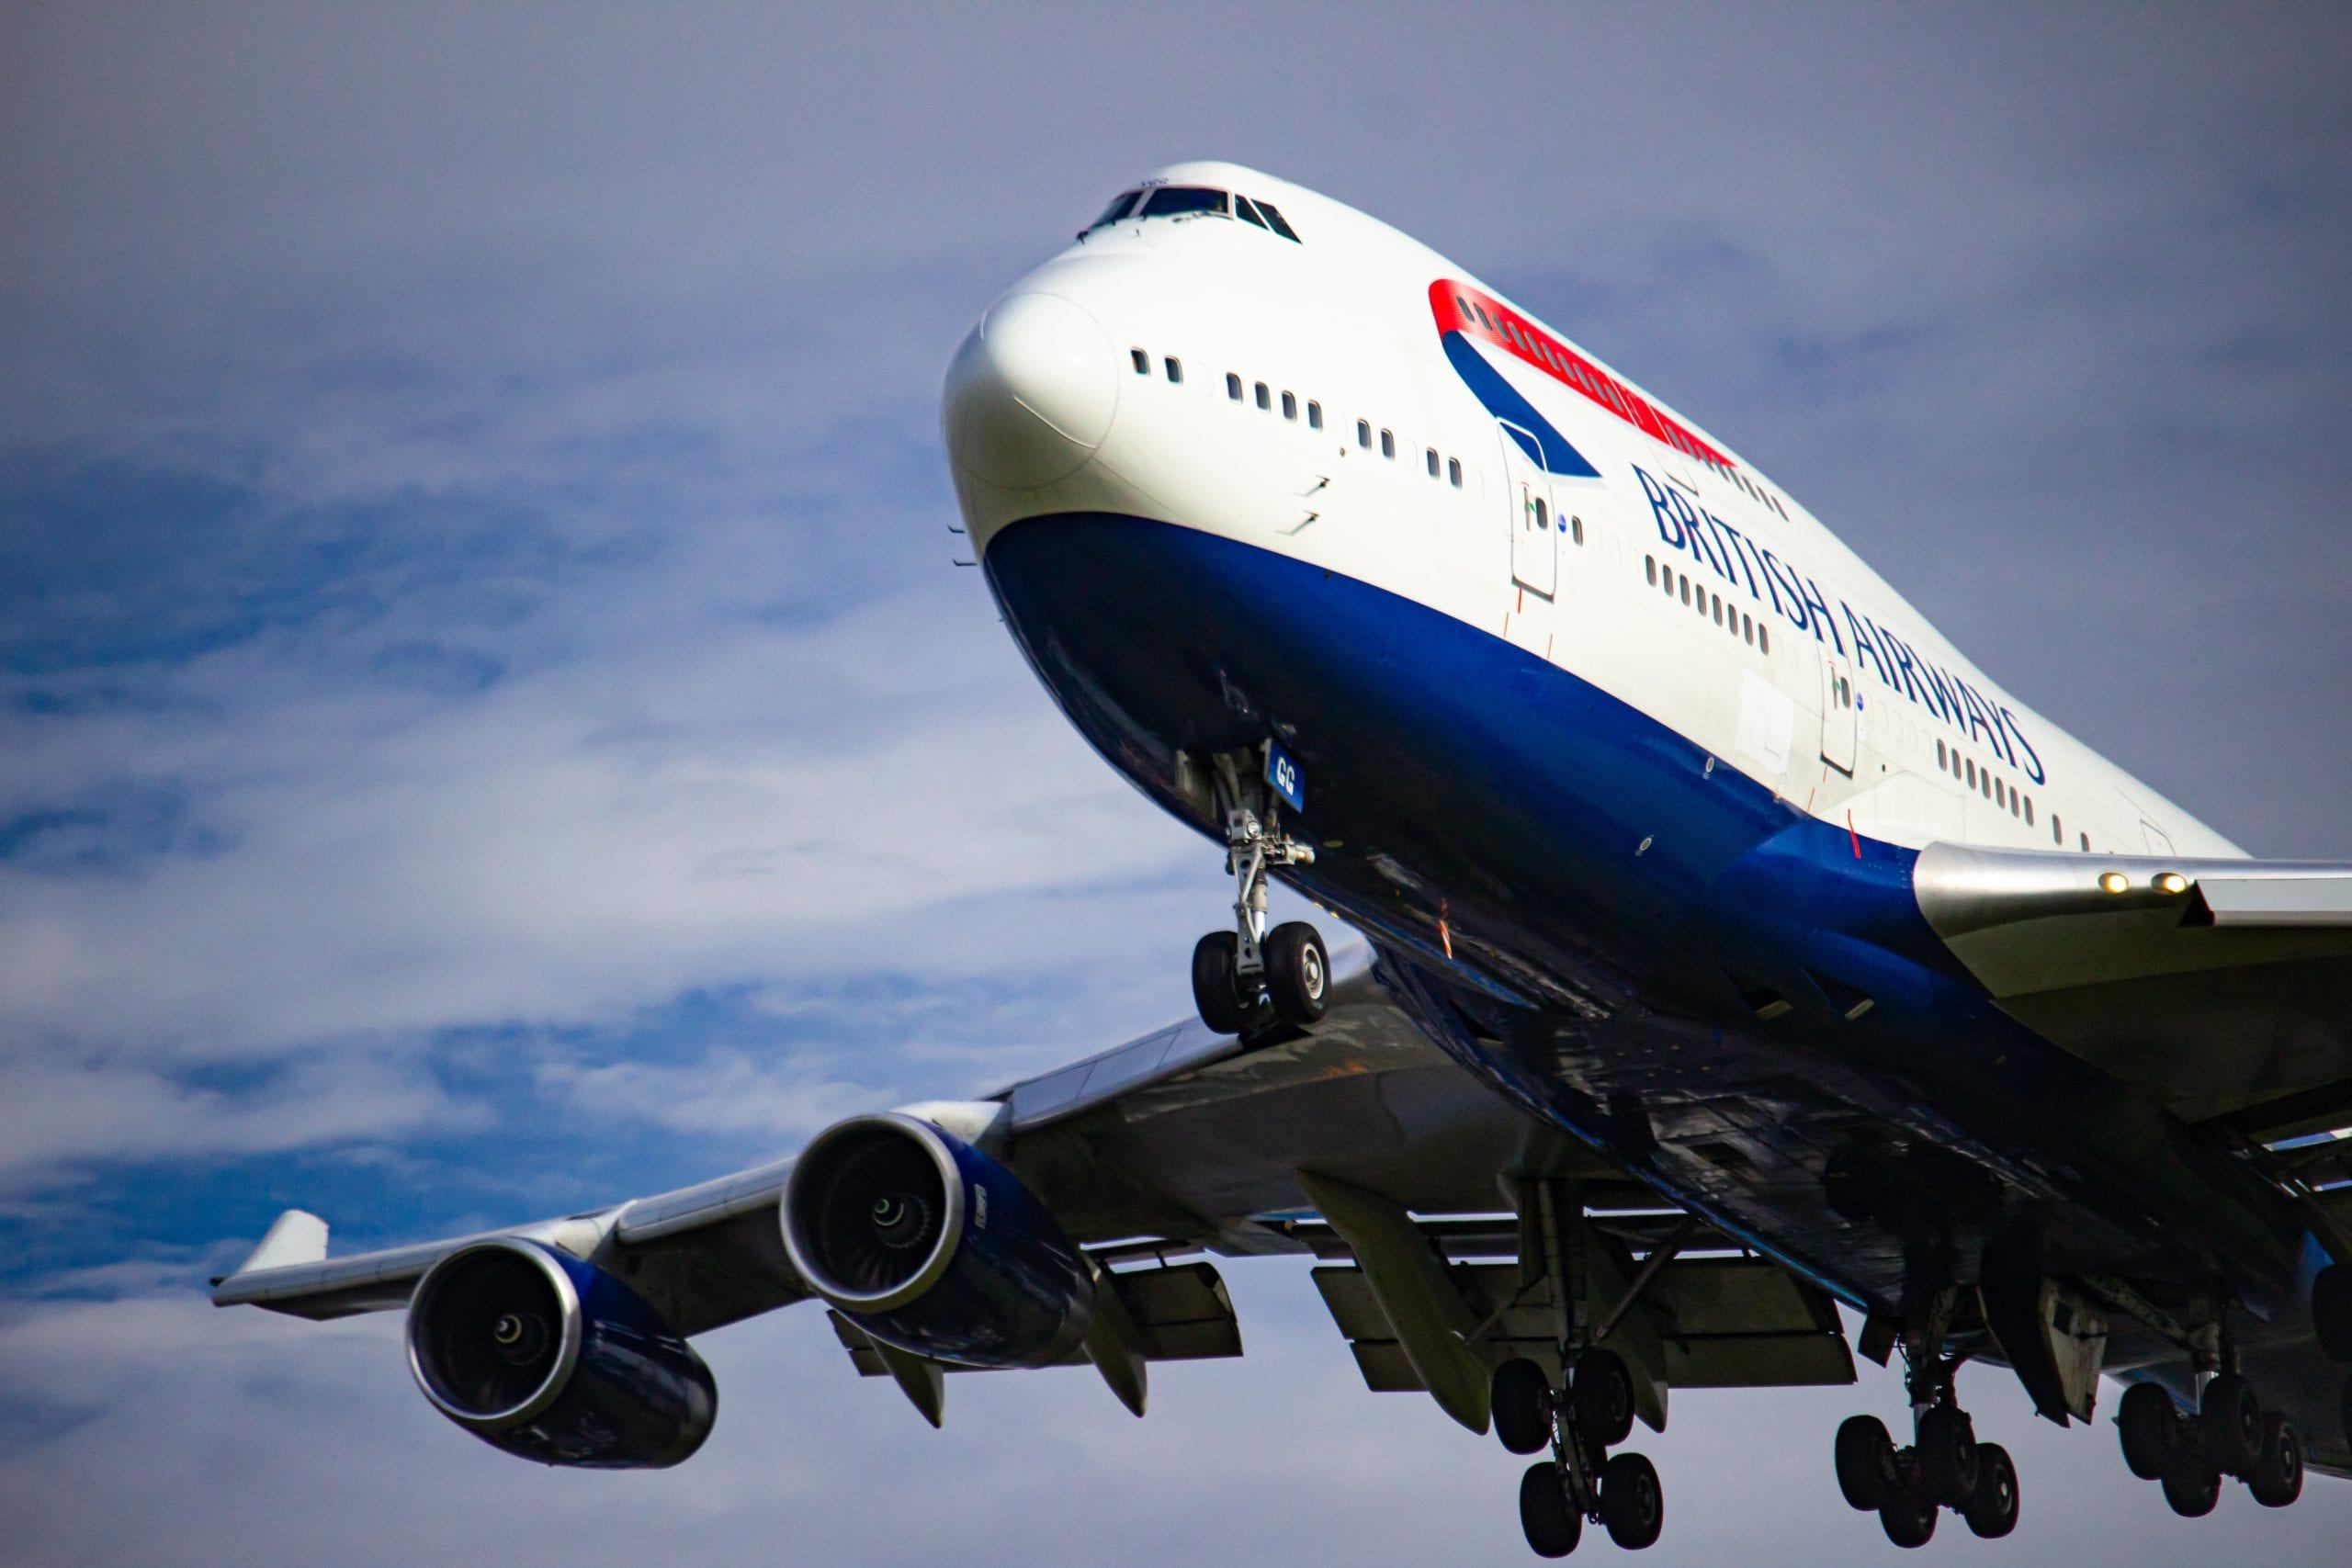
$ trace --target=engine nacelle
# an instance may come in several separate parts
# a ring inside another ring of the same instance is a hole
[[[635,1291],[607,1272],[554,1248],[519,1237],[497,1237],[468,1245],[444,1258],[422,1278],[411,1301],[407,1334],[412,1369],[426,1396],[441,1413],[499,1450],[549,1464],[605,1468],[661,1468],[679,1463],[697,1450],[712,1428],[717,1406],[716,1383],[702,1359]]]
[[[894,1112],[853,1117],[821,1133],[794,1164],[780,1208],[786,1254],[812,1290],[859,1328],[881,1342],[934,1360],[990,1369],[1045,1365],[1062,1359],[1083,1340],[1092,1319],[1095,1288],[1091,1268],[1039,1201],[1003,1166],[956,1136],[913,1116]]]

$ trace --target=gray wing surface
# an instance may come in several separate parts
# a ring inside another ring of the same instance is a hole
[[[2056,1044],[2152,1095],[2187,1121],[2228,1120],[2249,1137],[2269,1142],[2334,1129],[2352,1111],[2352,865],[1998,851],[1933,843],[1920,854],[1913,877],[1918,905],[1928,924],[2007,1011]]]
[[[1384,990],[1362,945],[1337,954],[1329,1010],[1318,1023],[1235,1039],[1190,1020],[1007,1088],[982,1102],[908,1108],[914,1115],[988,1113],[993,1148],[1114,1281],[1149,1360],[1240,1354],[1238,1332],[1220,1278],[1198,1255],[1294,1254],[1323,1259],[1316,1280],[1372,1389],[1426,1388],[1460,1420],[1484,1427],[1486,1365],[1507,1353],[1549,1356],[1551,1293],[1523,1225],[1527,1183],[1551,1183],[1594,1214],[1593,1314],[1631,1306],[1635,1254],[1668,1247],[1653,1284],[1620,1337],[1654,1374],[1642,1387],[1643,1414],[1662,1423],[1667,1384],[1739,1386],[1853,1381],[1852,1361],[1827,1296],[1669,1207],[1582,1145],[1510,1105],[1431,1044]],[[593,1262],[624,1279],[681,1334],[693,1335],[808,1297],[781,1246],[778,1206],[794,1163],[788,1158],[687,1188],[487,1235],[528,1236]],[[420,1277],[472,1236],[329,1258],[323,1222],[290,1212],[238,1271],[215,1282],[214,1300],[318,1319],[405,1306]],[[936,1420],[935,1371],[914,1372],[836,1314],[833,1327],[861,1372],[897,1377]]]

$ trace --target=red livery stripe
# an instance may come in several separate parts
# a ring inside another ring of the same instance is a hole
[[[1696,458],[1728,470],[1736,466],[1728,457],[1667,416],[1629,388],[1492,297],[1465,284],[1439,279],[1430,285],[1430,300],[1440,333],[1457,332],[1506,351],[1649,435]]]

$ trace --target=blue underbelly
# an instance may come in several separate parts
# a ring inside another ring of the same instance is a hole
[[[1178,788],[1178,754],[1238,750],[1275,735],[1304,766],[1306,806],[1287,825],[1319,846],[1317,861],[1291,878],[1387,949],[1393,989],[1441,1043],[1502,1092],[1592,1142],[1643,1178],[1859,1303],[1894,1300],[1904,1262],[1898,1243],[1833,1215],[1823,1200],[1822,1167],[1856,1140],[1929,1142],[1998,1179],[2000,1212],[1961,1224],[1953,1244],[1967,1256],[2021,1203],[2085,1266],[2140,1272],[2217,1268],[2258,1280],[2291,1269],[2292,1241],[2263,1191],[2162,1114],[2000,1014],[1924,924],[1910,891],[1911,852],[1814,820],[1655,719],[1510,642],[1363,581],[1199,530],[1119,515],[1080,513],[1029,518],[991,539],[984,564],[1010,628],[1071,721],[1111,762],[1173,813],[1209,830]]]

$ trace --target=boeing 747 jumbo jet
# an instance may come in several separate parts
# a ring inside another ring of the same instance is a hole
[[[1632,1428],[1664,1429],[1674,1390],[1852,1383],[1854,1356],[1903,1362],[1910,1431],[1860,1415],[1819,1440],[1848,1502],[1915,1547],[1950,1509],[1981,1537],[2016,1526],[2021,1478],[1955,1399],[1955,1370],[1971,1359],[2010,1369],[2050,1422],[2092,1423],[2109,1377],[2124,1462],[2183,1516],[2208,1513],[2229,1477],[2272,1507],[2295,1501],[2307,1467],[2352,1473],[2352,866],[2256,860],[2037,714],[1964,656],[1793,499],[1718,439],[1452,261],[1340,203],[1241,166],[1187,163],[1142,182],[984,312],[947,371],[943,425],[963,515],[1005,625],[1069,722],[1148,797],[1222,846],[1236,898],[1192,957],[1198,1016],[991,1096],[848,1118],[779,1163],[596,1212],[390,1251],[330,1258],[322,1220],[289,1211],[214,1298],[312,1318],[405,1306],[413,1372],[433,1406],[498,1450],[553,1465],[664,1466],[687,1459],[712,1428],[717,1392],[691,1336],[815,1297],[851,1361],[942,1421],[948,1371],[1088,1364],[1139,1416],[1151,1363],[1242,1353],[1216,1258],[1301,1254],[1373,1391],[1425,1391],[1447,1416],[1526,1456],[1518,1505],[1532,1549],[1566,1555],[1591,1519],[1626,1549],[1659,1539],[1664,1492]],[[1277,877],[1363,934],[1332,952],[1308,923],[1268,924],[1268,879]]]

